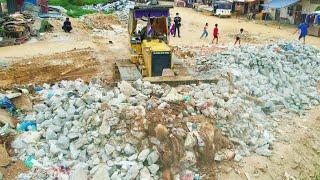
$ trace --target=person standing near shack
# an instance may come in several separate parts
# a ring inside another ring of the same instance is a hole
[[[72,30],[72,26],[70,21],[69,18],[66,18],[66,22],[65,20],[62,28],[65,32],[71,33],[69,32]]]
[[[240,18],[241,12],[241,8],[240,3],[237,3],[236,10],[236,18]]]
[[[298,28],[294,33],[294,34],[298,32],[299,30],[300,32],[300,34],[298,40],[299,38],[299,42],[303,37],[303,44],[305,44],[305,37],[307,36],[308,32],[309,25],[306,23],[301,23],[298,27]]]
[[[177,32],[178,34],[179,39],[181,37],[180,34],[181,20],[181,16],[180,18],[179,13],[176,13],[176,15],[174,19],[175,29],[174,38],[176,35]]]

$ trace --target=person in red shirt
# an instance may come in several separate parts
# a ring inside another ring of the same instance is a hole
[[[215,24],[215,27],[213,31],[213,38],[212,43],[214,43],[215,38],[216,40],[216,44],[218,44],[218,33],[219,35],[218,28],[218,24]]]

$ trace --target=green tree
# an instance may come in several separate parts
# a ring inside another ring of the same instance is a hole
[[[6,2],[6,0],[0,0],[0,17],[2,17],[3,12],[2,7],[2,3]]]
[[[320,11],[320,6],[319,6],[314,10],[316,11]]]

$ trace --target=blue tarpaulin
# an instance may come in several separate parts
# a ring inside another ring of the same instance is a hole
[[[278,8],[276,9],[281,8],[287,7],[289,6],[297,3],[301,0],[273,0],[267,4],[262,5],[267,8]]]

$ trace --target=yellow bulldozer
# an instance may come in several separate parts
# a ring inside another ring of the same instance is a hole
[[[160,83],[164,82],[170,84],[174,83],[183,84],[187,81],[189,83],[201,81],[209,81],[189,76],[179,76],[175,70],[173,62],[173,48],[168,43],[168,18],[170,14],[169,9],[174,7],[173,6],[163,5],[158,5],[156,2],[156,5],[145,4],[135,5],[134,8],[130,9],[128,26],[130,53],[130,59],[120,60],[116,61],[115,65],[116,79],[130,81],[134,81],[138,79],[141,79],[152,82]]]

